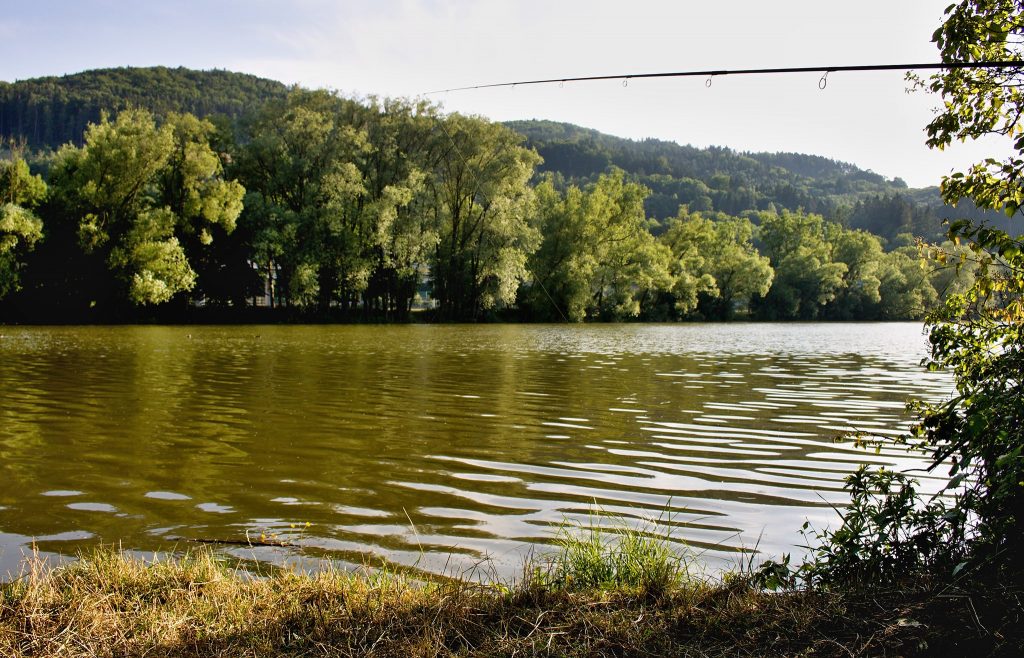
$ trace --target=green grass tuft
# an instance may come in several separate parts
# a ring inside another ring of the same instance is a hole
[[[630,589],[646,595],[659,595],[690,579],[688,555],[677,551],[669,531],[660,531],[653,522],[645,522],[639,526],[630,525],[625,518],[596,513],[591,515],[588,523],[563,524],[559,529],[555,542],[560,549],[551,566],[552,584],[573,591],[593,589]]]

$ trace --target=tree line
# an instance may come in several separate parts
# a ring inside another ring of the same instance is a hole
[[[33,162],[34,174],[23,151],[14,147],[0,165],[0,319],[47,321],[189,319],[204,313],[250,320],[255,306],[269,306],[277,316],[311,319],[406,320],[418,302],[439,322],[496,318],[543,321],[721,319],[917,319],[945,292],[964,285],[967,270],[954,277],[928,260],[908,234],[891,241],[802,210],[761,210],[732,215],[680,205],[672,218],[658,222],[644,208],[652,190],[614,166],[586,184],[567,183],[553,175],[535,176],[542,159],[509,127],[476,117],[442,113],[434,104],[397,99],[356,101],[330,92],[296,89],[237,122],[216,122],[171,112],[159,120],[145,109],[127,109],[89,125],[81,140]]]

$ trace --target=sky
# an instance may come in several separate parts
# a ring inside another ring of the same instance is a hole
[[[710,81],[694,78],[569,83],[427,94],[453,87],[536,79],[691,70],[936,62],[939,54],[930,39],[951,0],[701,0],[476,0],[190,0],[176,1],[63,0],[5,1],[0,21],[0,79],[8,81],[107,67],[160,65],[238,71],[314,88],[330,88],[346,95],[426,96],[450,111],[482,115],[494,120],[543,119],[568,122],[635,140],[650,137],[699,146],[724,146],[739,151],[783,151],[808,153],[845,161],[918,187],[938,184],[942,176],[986,157],[1000,157],[1009,151],[998,142],[968,143],[939,152],[926,148],[924,129],[940,99],[923,92],[910,93],[902,72],[831,73],[823,90],[816,73],[763,76],[721,76]]]

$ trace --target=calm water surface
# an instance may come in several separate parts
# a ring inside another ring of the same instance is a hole
[[[489,557],[488,568],[501,577],[515,574],[525,555],[551,543],[556,525],[566,520],[585,521],[598,508],[673,534],[711,568],[737,563],[740,552],[756,546],[766,556],[795,551],[805,519],[820,527],[836,519],[831,506],[845,503],[841,480],[863,460],[909,468],[921,465],[898,449],[867,453],[833,439],[851,428],[892,436],[908,424],[904,403],[910,397],[942,398],[950,392],[949,377],[921,371],[926,342],[920,324],[718,324],[714,325],[216,327],[0,328],[0,576],[15,569],[34,540],[40,552],[67,555],[102,542],[148,553],[186,548],[190,539],[241,541],[274,533],[290,547],[221,547],[235,556],[284,564],[312,564],[327,558],[347,565],[382,559],[431,571],[458,571]]]

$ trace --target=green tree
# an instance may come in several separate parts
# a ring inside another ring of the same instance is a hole
[[[361,302],[365,313],[393,317],[407,315],[419,281],[439,237],[427,181],[438,158],[437,109],[428,103],[371,99],[365,104],[324,91],[312,92],[296,90],[284,102],[268,105],[247,128],[247,143],[240,153],[238,170],[250,191],[241,223],[253,258],[288,304],[317,307],[321,315],[336,307],[350,313]]]
[[[440,304],[439,313],[443,319],[472,319],[480,317],[483,312],[514,303],[520,284],[527,278],[526,260],[539,244],[541,236],[530,222],[533,213],[534,195],[528,183],[540,159],[534,151],[521,146],[522,138],[504,126],[478,118],[452,114],[438,120],[439,157],[428,181],[439,238],[431,264],[434,296]]]
[[[672,249],[675,284],[672,289],[676,310],[685,314],[696,308],[703,317],[723,320],[732,319],[738,307],[745,310],[752,298],[765,296],[775,276],[768,258],[760,255],[752,243],[754,226],[748,219],[734,217],[721,213],[691,213],[687,207],[681,207],[678,214],[660,239]]]
[[[372,228],[369,244],[372,274],[363,298],[366,309],[388,318],[407,316],[422,276],[427,271],[430,258],[439,241],[439,228],[432,218],[432,199],[428,193],[427,178],[435,169],[443,145],[437,138],[439,115],[437,107],[424,101],[384,100],[370,99],[366,109],[366,129],[371,150],[366,158],[363,173],[368,196],[364,209]]]
[[[230,231],[241,207],[242,188],[236,183],[221,180],[220,163],[205,140],[213,127],[186,116],[173,116],[160,127],[146,110],[125,110],[112,122],[105,115],[99,123],[88,126],[83,147],[64,146],[58,154],[50,176],[65,217],[76,224],[79,243],[85,252],[101,258],[124,287],[123,297],[135,304],[159,304],[195,287],[196,277],[182,241],[194,235],[199,243],[209,243],[212,225]]]
[[[948,69],[926,81],[917,81],[944,100],[944,107],[927,126],[928,146],[944,150],[954,142],[992,135],[1009,139],[1013,152],[1003,160],[989,158],[965,171],[945,176],[940,187],[944,200],[952,205],[963,199],[971,199],[979,208],[1004,210],[1012,218],[1024,203],[1024,191],[1020,184],[1020,174],[1024,169],[1024,139],[1020,113],[1024,106],[1024,93],[1021,88],[1022,67],[1018,64],[1010,66]],[[1024,4],[1019,0],[967,0],[948,7],[946,22],[932,35],[945,62],[1019,62],[1024,54],[1020,38],[1024,31]]]
[[[654,238],[649,229],[644,207],[644,200],[649,192],[646,187],[626,181],[624,172],[617,170],[601,177],[588,192],[588,212],[598,220],[595,227],[598,238],[596,255],[597,264],[591,286],[596,316],[605,319],[627,319],[639,316],[643,308],[654,301],[657,293],[672,287],[672,276],[669,270],[670,250]]]
[[[241,212],[244,189],[236,180],[225,180],[222,159],[211,146],[216,130],[212,123],[189,114],[170,113],[165,122],[172,132],[173,147],[166,166],[158,175],[158,194],[155,203],[170,210],[175,216],[175,234],[183,247],[188,264],[197,274],[197,293],[203,296],[209,288],[216,289],[223,265],[210,247],[215,242],[226,242],[235,229],[236,220]]]
[[[526,297],[537,318],[555,319],[560,314],[572,321],[581,321],[587,318],[628,319],[638,317],[645,305],[653,301],[657,292],[671,288],[672,279],[669,269],[669,250],[652,236],[645,216],[644,202],[648,189],[626,180],[622,170],[602,175],[584,190],[572,185],[561,195],[549,180],[537,187],[538,213],[543,242],[530,261],[533,282]]]
[[[875,318],[878,314],[878,306],[881,301],[880,287],[882,282],[880,277],[884,256],[881,242],[878,237],[862,230],[849,230],[833,223],[829,228],[827,239],[831,246],[833,262],[845,264],[846,268],[834,299],[824,311],[825,316],[845,320]]]
[[[311,92],[296,90],[283,102],[268,104],[246,128],[246,146],[239,155],[238,173],[249,192],[245,200],[246,209],[240,221],[252,248],[253,260],[265,271],[268,280],[281,287],[272,291],[272,303],[280,296],[288,305],[329,307],[333,301],[350,307],[368,280],[368,268],[361,258],[358,241],[366,229],[360,224],[359,203],[365,192],[358,162],[369,150],[365,133],[355,128],[345,116],[350,102],[325,91]]]
[[[671,250],[672,256],[670,269],[673,279],[671,294],[673,301],[673,310],[677,313],[685,316],[696,309],[701,296],[716,297],[720,294],[716,278],[709,272],[713,256],[709,253],[717,238],[714,223],[697,213],[690,214],[687,206],[681,206],[676,217],[670,221],[668,228],[661,238],[661,242]]]
[[[17,153],[13,153],[10,158],[0,161],[0,300],[20,287],[20,271],[23,266],[22,258],[42,237],[43,223],[33,211],[45,198],[48,188],[40,176],[31,174],[27,162]]]
[[[753,244],[755,228],[749,219],[716,214],[715,223],[716,240],[709,247],[710,274],[715,278],[718,295],[703,298],[700,307],[706,317],[720,319],[731,319],[737,308],[749,309],[752,301],[764,297],[769,291],[775,276],[768,257],[760,255]]]
[[[821,215],[784,211],[780,214],[760,213],[759,237],[763,254],[769,258],[775,274],[770,290],[756,306],[759,314],[770,319],[795,319],[810,320],[818,318],[823,306],[834,300],[845,284],[844,277],[847,271],[847,264],[833,261],[832,246],[828,241],[827,229],[831,231]]]
[[[524,297],[521,303],[530,309],[532,318],[549,321],[561,319],[576,322],[584,321],[593,303],[591,284],[597,265],[597,255],[592,248],[599,237],[587,212],[587,194],[576,185],[570,185],[563,194],[556,189],[549,176],[535,188],[537,221],[542,240],[540,246],[527,262],[532,278],[530,285],[524,288]]]
[[[879,286],[879,300],[877,313],[869,319],[894,320],[921,320],[936,307],[939,297],[932,282],[932,267],[928,259],[924,258],[917,247],[908,245],[885,253],[878,268]]]
[[[975,280],[975,272],[978,268],[978,262],[973,252],[967,245],[950,240],[946,240],[939,244],[933,246],[926,252],[931,271],[930,279],[933,286],[941,298],[944,299],[965,293],[973,287]]]
[[[967,244],[977,264],[974,284],[966,292],[949,297],[944,308],[933,319],[930,333],[933,367],[952,370],[957,384],[957,395],[946,404],[923,405],[923,420],[915,433],[936,464],[950,464],[950,488],[957,496],[950,521],[955,539],[969,544],[970,557],[1013,569],[1002,573],[1020,580],[1020,569],[1010,566],[1024,546],[1024,403],[1019,376],[1024,369],[1024,237],[961,219],[949,226],[950,239]],[[941,189],[945,202],[955,204],[966,197],[980,208],[1002,210],[1010,217],[1020,217],[1024,196],[1021,180],[1024,173],[1024,68],[1021,64],[991,68],[950,69],[932,77],[928,88],[943,97],[944,107],[928,126],[928,145],[943,149],[954,141],[994,135],[1010,140],[1013,153],[1002,161],[990,159],[943,179]],[[945,61],[1024,61],[1024,3],[1020,0],[965,0],[948,8],[946,20],[933,36]]]

